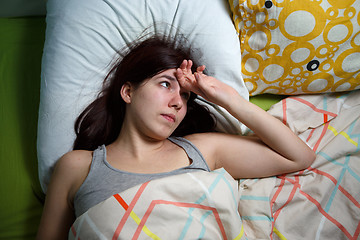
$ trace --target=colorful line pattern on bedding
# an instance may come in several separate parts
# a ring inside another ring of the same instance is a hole
[[[223,168],[211,173],[203,172],[189,173],[151,181],[117,194],[90,209],[76,220],[69,233],[69,239],[214,239],[246,239],[237,208],[238,204],[238,184]]]
[[[317,159],[311,167],[301,172],[266,179],[246,180],[240,181],[240,195],[239,210],[241,214],[245,231],[249,238],[262,239],[359,239],[360,229],[360,127],[360,90],[350,93],[318,95],[311,95],[287,98],[275,105],[269,112],[284,122],[306,142],[317,154]]]

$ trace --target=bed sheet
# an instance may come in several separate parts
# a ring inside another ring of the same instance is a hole
[[[212,172],[198,171],[155,180],[137,186],[115,195],[91,208],[77,219],[69,232],[69,239],[246,239],[237,210],[238,202],[238,184],[223,168]]]
[[[317,153],[317,158],[311,167],[305,170],[291,174],[262,179],[248,179],[240,181],[239,190],[240,194],[239,209],[243,222],[244,230],[249,238],[260,239],[358,239],[360,231],[360,163],[359,143],[360,135],[360,90],[348,93],[296,96],[287,98],[274,105],[268,112],[278,118],[286,124]]]

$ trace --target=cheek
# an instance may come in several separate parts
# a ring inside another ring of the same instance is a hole
[[[148,92],[143,92],[139,95],[137,96],[139,101],[143,103],[141,104],[148,106],[148,107],[152,106],[156,106],[163,102],[163,95],[161,94],[157,91],[146,91]]]
[[[156,102],[161,101],[165,99],[165,95],[164,94],[161,90],[162,89],[155,88],[150,89],[149,91],[145,92],[143,98],[145,98],[149,101],[153,101]]]

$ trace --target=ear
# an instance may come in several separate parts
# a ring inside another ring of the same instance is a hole
[[[127,82],[121,87],[120,94],[122,98],[125,102],[126,103],[131,103],[131,97],[132,87],[130,83],[128,82]]]

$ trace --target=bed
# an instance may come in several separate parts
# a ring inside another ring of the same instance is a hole
[[[86,233],[97,239],[119,238],[124,239],[173,239],[163,229],[172,229],[171,234],[180,233],[175,238],[189,239],[194,236],[199,239],[358,239],[360,235],[360,89],[360,1],[257,1],[225,1],[219,0],[197,1],[132,1],[130,5],[127,1],[72,0],[57,1],[49,0],[47,4],[47,15],[0,18],[1,35],[1,46],[1,138],[0,169],[3,180],[1,184],[0,239],[34,239],[52,167],[61,155],[70,150],[73,137],[72,126],[75,116],[95,95],[111,60],[119,47],[130,42],[142,33],[144,29],[174,34],[180,29],[193,45],[205,51],[201,58],[213,75],[236,88],[243,97],[260,106],[288,126],[318,154],[313,165],[305,170],[291,174],[261,179],[232,179],[223,168],[208,174],[186,174],[149,182],[113,196],[78,218],[69,232],[69,239],[90,239]],[[219,121],[218,130],[235,134],[252,134],[247,128],[234,120],[223,109],[208,105]],[[172,190],[175,184],[182,194]]]

